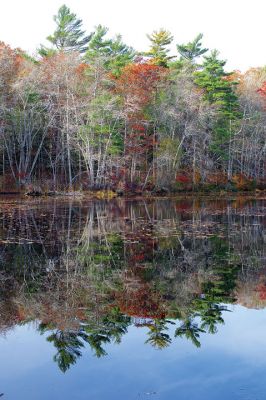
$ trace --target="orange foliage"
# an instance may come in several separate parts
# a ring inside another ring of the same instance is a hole
[[[197,169],[194,174],[194,179],[196,184],[200,183],[201,182],[201,178],[202,178],[200,173]]]
[[[89,68],[87,64],[83,63],[79,64],[76,68],[76,72],[81,75],[83,75],[88,68]]]
[[[1,77],[3,81],[3,84],[8,85],[12,84],[17,76],[21,68],[22,64],[24,60],[19,49],[14,50],[3,42],[0,42],[0,57],[1,73]]]
[[[116,82],[116,88],[117,92],[123,95],[125,100],[125,105],[133,108],[133,110],[137,111],[139,107],[143,107],[149,103],[152,98],[157,84],[165,70],[164,68],[154,65],[146,63],[141,63],[139,64],[130,64],[125,67],[124,68],[121,75]]]
[[[26,314],[24,307],[21,305],[19,305],[17,311],[17,320],[20,322],[26,320],[27,315]]]
[[[240,83],[242,81],[243,77],[242,73],[238,70],[236,70],[234,71],[228,75],[223,78],[223,80],[225,80],[229,82],[233,82]]]
[[[220,185],[226,184],[228,180],[227,175],[223,172],[219,171],[221,172],[216,172],[208,174],[207,178],[206,179],[207,183],[211,184]]]
[[[251,184],[252,184],[252,179],[249,178],[242,174],[235,174],[232,178],[232,180],[235,184],[237,188],[237,189],[242,190],[249,189]]]

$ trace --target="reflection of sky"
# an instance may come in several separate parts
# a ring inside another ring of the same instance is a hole
[[[110,356],[99,359],[91,355],[90,350],[85,350],[82,358],[65,374],[61,373],[52,359],[55,352],[51,344],[45,341],[45,337],[40,335],[27,326],[17,328],[0,341],[1,362],[0,367],[0,393],[4,392],[3,399],[16,400],[53,400],[121,400],[141,399],[188,400],[258,400],[266,398],[266,382],[265,378],[266,368],[266,310],[248,310],[236,305],[233,313],[224,313],[225,325],[220,327],[216,335],[201,335],[201,349],[194,348],[186,339],[175,339],[168,349],[156,350],[143,342],[147,339],[146,328],[131,327],[120,345],[106,346]],[[174,328],[170,327],[171,334]]]

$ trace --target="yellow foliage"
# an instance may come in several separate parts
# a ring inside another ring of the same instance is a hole
[[[96,198],[99,199],[107,199],[109,200],[113,198],[117,197],[117,194],[114,192],[110,190],[105,190],[107,191],[97,191],[96,194]]]
[[[200,183],[201,181],[201,175],[199,171],[197,169],[194,174],[194,179],[196,184]]]

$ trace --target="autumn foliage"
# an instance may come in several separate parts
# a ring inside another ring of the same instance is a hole
[[[127,114],[133,118],[137,113],[141,112],[143,107],[148,105],[148,104],[152,99],[157,85],[160,80],[165,72],[163,68],[158,66],[147,63],[142,63],[138,64],[131,64],[127,66],[123,69],[122,73],[116,83],[116,91],[122,95],[125,103],[125,107]]]
[[[258,88],[258,92],[262,97],[265,103],[265,109],[266,107],[266,81],[265,81],[260,88],[259,90]]]
[[[102,43],[102,53],[98,54],[98,47],[90,50],[86,57],[81,56],[78,51],[66,51],[62,48],[44,54],[35,60],[18,49],[12,49],[4,43],[0,42],[0,170],[4,176],[0,180],[2,190],[24,191],[28,193],[43,192],[72,190],[110,190],[131,195],[147,192],[163,193],[177,191],[212,190],[214,186],[223,189],[246,190],[265,187],[265,122],[266,76],[262,70],[254,69],[242,75],[239,71],[229,74],[223,70],[224,62],[217,58],[217,53],[211,53],[201,66],[193,62],[190,69],[180,59],[180,64],[172,64],[173,57],[168,54],[166,41],[172,40],[171,34],[161,30],[152,40],[164,40],[165,52],[159,63],[158,54],[147,52],[145,58],[128,55],[127,61],[121,61],[122,54],[108,54],[107,43]],[[121,43],[116,42],[122,52],[126,49]],[[190,53],[189,46],[183,45],[183,50]]]

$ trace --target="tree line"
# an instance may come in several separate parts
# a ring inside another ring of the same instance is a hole
[[[265,187],[266,68],[253,68],[244,73],[237,71],[227,72],[217,50],[209,50],[202,45],[202,33],[189,43],[176,45],[176,55],[171,55],[169,48],[175,38],[163,28],[148,35],[150,46],[146,52],[140,53],[124,43],[121,36],[109,37],[107,27],[99,25],[88,35],[82,27],[82,21],[64,4],[54,18],[56,29],[47,39],[49,46],[40,45],[37,57],[31,57],[20,49],[12,49],[4,43],[0,42],[0,179],[1,191],[28,190],[44,192],[63,190],[96,190],[108,189],[120,193],[129,192],[133,193],[223,189],[242,190]]]

